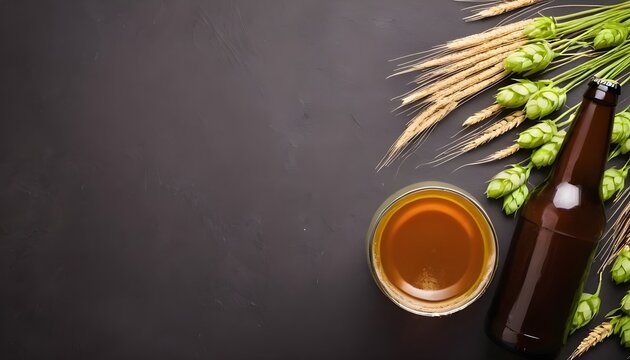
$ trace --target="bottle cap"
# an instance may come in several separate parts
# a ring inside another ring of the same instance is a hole
[[[621,89],[621,85],[614,80],[602,79],[595,77],[593,77],[589,83],[589,87],[594,87],[601,91],[608,92],[613,92],[618,95],[620,95]]]

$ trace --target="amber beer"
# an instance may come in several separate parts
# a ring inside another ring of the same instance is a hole
[[[621,88],[616,82],[594,79],[589,84],[581,105],[559,153],[556,163],[547,180],[532,192],[519,217],[496,295],[488,316],[487,331],[492,339],[517,351],[534,355],[552,355],[557,353],[566,340],[570,324],[594,255],[595,248],[605,226],[605,215],[599,189],[607,157],[615,107]]]

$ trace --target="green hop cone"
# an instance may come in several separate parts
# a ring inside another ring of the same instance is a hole
[[[531,96],[527,102],[525,109],[527,118],[532,119],[538,119],[548,115],[561,108],[566,102],[566,91],[557,87],[547,87],[540,90]]]
[[[613,128],[611,136],[611,143],[622,144],[628,139],[630,138],[630,112],[621,112],[616,114],[614,118]]]
[[[626,153],[630,152],[630,138],[621,143],[619,149],[622,154],[626,154]]]
[[[496,102],[501,105],[507,108],[516,108],[525,105],[532,94],[536,93],[540,87],[539,83],[536,83],[529,80],[517,79],[517,83],[516,83],[500,88],[496,96]]]
[[[557,127],[555,122],[549,120],[545,120],[525,130],[520,133],[516,142],[519,146],[519,148],[528,149],[535,148],[540,146],[550,141],[557,132]]]
[[[518,165],[512,165],[512,167],[502,171],[495,175],[489,182],[486,192],[487,197],[497,199],[511,193],[525,183],[530,173],[531,168]]]
[[[618,22],[607,22],[602,25],[602,29],[598,31],[593,41],[593,49],[598,50],[605,49],[617,46],[621,44],[625,41],[628,36],[629,31],[628,26]]]
[[[523,184],[515,190],[504,197],[503,204],[503,210],[507,216],[515,213],[524,203],[529,193],[527,185]]]
[[[622,299],[620,303],[620,307],[621,311],[625,313],[626,315],[630,315],[630,291],[627,292],[627,293]]]
[[[614,167],[611,167],[604,172],[601,185],[600,192],[601,197],[603,201],[609,200],[613,195],[623,189],[625,184],[625,178],[627,175],[627,170],[623,169],[618,169]]]
[[[543,40],[543,41],[525,45],[507,57],[504,62],[504,68],[509,71],[519,73],[532,74],[544,70],[551,62],[554,59],[555,55],[548,42]]]
[[[539,168],[551,165],[555,160],[557,156],[565,136],[566,136],[566,132],[563,130],[556,133],[549,142],[546,143],[532,153],[531,158],[532,163],[538,168]]]
[[[556,36],[556,24],[555,20],[551,17],[546,17],[545,16],[536,18],[527,25],[524,30],[524,34],[530,39],[545,39],[552,38]]]
[[[599,284],[595,294],[583,293],[582,294],[572,320],[571,326],[570,333],[572,333],[588,324],[597,314],[600,308],[601,304],[601,300],[599,294],[601,287],[601,275],[600,277]]]
[[[613,281],[617,284],[621,284],[630,281],[630,247],[626,245],[621,250],[617,255],[611,267],[611,277]]]
[[[630,316],[621,316],[619,317],[615,317],[611,320],[611,324],[613,327],[613,334],[618,335],[620,339],[620,344],[626,348],[630,347]]]

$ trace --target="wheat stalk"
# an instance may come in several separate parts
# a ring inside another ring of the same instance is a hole
[[[377,167],[379,170],[384,167],[390,165],[403,151],[408,145],[422,133],[436,124],[444,118],[459,105],[457,102],[439,102],[433,104],[417,115],[409,122],[407,127],[388,151]]]
[[[462,38],[450,41],[446,44],[446,48],[451,49],[462,49],[488,42],[496,38],[512,33],[523,35],[523,29],[533,20],[529,19],[497,27],[482,33],[470,35]]]
[[[432,127],[445,117],[460,104],[461,100],[474,96],[486,89],[493,84],[499,81],[505,77],[506,73],[503,71],[485,80],[463,89],[459,89],[456,93],[432,103],[409,122],[407,127],[403,133],[390,148],[377,167],[378,170],[389,165],[402,153],[409,143],[410,143],[421,134]]]
[[[597,255],[606,260],[601,265],[599,271],[603,271],[605,267],[613,263],[616,256],[625,244],[630,244],[630,203],[627,203],[620,211],[620,213],[607,231],[603,237],[607,240],[603,240],[603,244]],[[627,194],[623,197],[625,202],[630,194]],[[619,210],[616,210],[611,217],[615,216]]]
[[[506,74],[504,67],[502,62],[501,62],[473,76],[468,77],[457,83],[456,82],[456,86],[449,87],[440,91],[434,93],[426,100],[429,102],[434,102],[446,97],[452,96],[457,94],[460,89],[464,89],[472,87],[481,82],[488,79],[496,76],[501,75],[499,79],[503,78]],[[459,97],[456,101],[460,99]]]
[[[502,70],[500,72],[493,76],[482,81],[480,81],[454,93],[438,101],[447,102],[459,102],[459,101],[482,92],[484,90],[503,79],[508,74]],[[460,84],[457,88],[463,88],[464,86]]]
[[[491,58],[478,63],[463,71],[456,73],[451,76],[435,82],[429,85],[419,89],[409,94],[402,99],[402,105],[405,105],[436,93],[449,87],[457,84],[471,76],[489,67],[497,64],[498,61],[502,66],[502,59]]]
[[[543,0],[512,0],[514,1],[505,2],[489,7],[477,13],[464,18],[465,21],[474,21],[503,14],[511,11],[532,5],[542,1]]]
[[[469,67],[489,58],[498,57],[503,61],[506,58],[502,56],[512,52],[528,42],[525,38],[501,46],[495,49],[480,53],[458,62],[437,69],[429,74],[432,76],[436,76],[453,73]]]
[[[490,162],[506,158],[518,152],[520,149],[519,145],[515,143],[515,144],[509,146],[494,153],[489,155],[480,161],[480,163],[483,163]]]
[[[469,163],[467,163],[456,168],[454,171],[456,171],[464,167],[483,164],[502,159],[506,158],[514,154],[520,150],[519,144],[514,144],[487,156],[485,158]]]
[[[517,127],[525,121],[526,117],[524,111],[518,110],[508,115],[482,132],[478,137],[469,141],[462,146],[461,151],[463,153],[470,151],[496,138],[510,130]]]
[[[517,32],[513,32],[475,46],[443,56],[423,61],[412,66],[413,70],[419,70],[446,64],[461,60],[488,50],[494,49],[498,46],[515,41],[524,37],[524,35]]]
[[[572,360],[582,355],[591,348],[604,340],[608,337],[613,333],[613,327],[611,323],[606,321],[592,329],[588,336],[582,340],[582,341],[568,359],[568,360]]]
[[[499,56],[509,52],[510,53],[516,50],[521,46],[527,43],[527,38],[521,34],[516,33],[509,34],[501,38],[493,40],[475,47],[469,48],[462,51],[443,54],[438,58],[433,58],[406,66],[388,77],[391,77],[440,66],[436,71],[430,72],[428,77],[456,71],[465,67],[473,66],[480,61],[493,57]],[[460,63],[457,61],[463,61],[465,66],[455,66]],[[443,69],[449,69],[444,72]]]
[[[491,105],[486,108],[481,110],[470,116],[463,122],[462,126],[469,126],[473,125],[490,118],[496,115],[501,112],[505,108],[501,105],[496,103]]]

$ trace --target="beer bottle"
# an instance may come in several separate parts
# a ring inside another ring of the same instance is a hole
[[[534,355],[555,355],[568,337],[569,327],[594,255],[595,248],[605,226],[605,213],[600,194],[600,185],[607,158],[615,107],[620,91],[620,85],[613,81],[593,79],[589,83],[582,102],[547,180],[532,192],[518,219],[497,292],[489,313],[487,325],[487,333],[493,340],[517,351]]]

